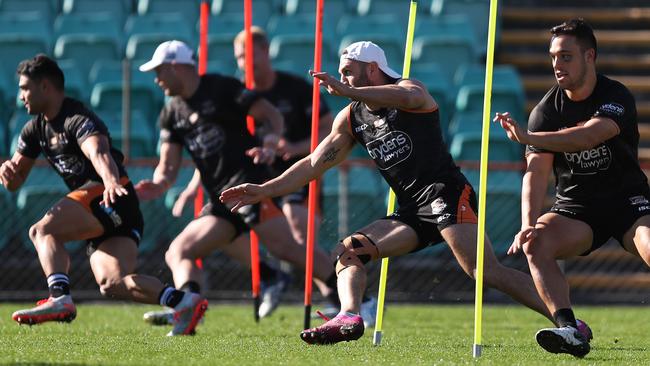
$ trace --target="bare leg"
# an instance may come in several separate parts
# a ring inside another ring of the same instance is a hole
[[[627,250],[643,259],[646,265],[650,266],[650,216],[643,216],[637,220],[624,236],[623,241],[624,246]]]
[[[536,311],[553,321],[551,314],[538,295],[531,277],[524,273],[504,266],[500,264],[494,254],[490,241],[486,237],[484,252],[484,278],[487,285],[497,289],[509,295],[515,300]],[[471,278],[475,278],[477,225],[473,224],[457,224],[446,228],[441,231],[442,236],[449,245],[457,260],[463,269]]]
[[[130,300],[142,303],[157,304],[159,295],[164,287],[160,280],[154,277],[133,273],[135,269],[137,260],[137,247],[131,238],[124,237],[112,237],[101,243],[98,248],[90,257],[90,264],[97,283],[100,287],[100,293],[109,298]]]
[[[235,235],[235,229],[231,223],[219,217],[209,215],[198,218],[189,223],[186,227],[172,242],[166,253],[165,258],[167,263],[173,274],[174,284],[178,288],[189,281],[194,281],[201,284],[201,277],[202,271],[196,264],[195,259],[207,256],[213,251],[224,247],[232,240]]]
[[[67,198],[63,198],[48,211],[45,216],[30,228],[29,235],[37,251],[40,263],[46,276],[56,272],[69,273],[70,260],[67,252],[64,247],[64,243],[74,240],[82,240],[100,236],[103,232],[103,228],[97,219],[89,212],[79,204]]]

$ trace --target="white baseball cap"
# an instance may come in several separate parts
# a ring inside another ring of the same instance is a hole
[[[341,60],[346,59],[354,60],[368,63],[373,62],[377,63],[379,69],[392,78],[398,79],[402,76],[393,70],[388,65],[384,51],[379,46],[372,42],[368,41],[361,41],[353,43],[347,47],[346,47],[341,56]]]
[[[197,65],[193,57],[193,52],[184,42],[176,40],[164,42],[157,47],[150,61],[143,64],[138,69],[143,72],[148,72],[165,63]]]

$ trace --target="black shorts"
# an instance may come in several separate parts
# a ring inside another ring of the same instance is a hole
[[[127,177],[123,177],[120,182],[127,190],[128,194],[124,196],[118,196],[113,204],[109,207],[104,206],[99,204],[103,199],[104,185],[96,185],[86,188],[83,186],[76,190],[69,193],[67,197],[82,205],[94,215],[99,221],[104,229],[104,233],[100,236],[86,240],[89,245],[88,253],[91,254],[101,243],[109,238],[114,237],[121,236],[130,238],[135,241],[136,245],[140,244],[144,226],[144,220],[139,205],[139,200],[132,184]]]
[[[202,208],[199,217],[210,215],[225,219],[233,225],[236,231],[236,237],[243,233],[251,230],[252,226],[264,221],[278,216],[283,214],[279,207],[270,199],[266,199],[257,204],[245,206],[239,209],[236,214],[231,212],[229,208],[219,201],[218,197],[211,197],[210,201]]]
[[[419,240],[419,245],[414,251],[422,250],[426,247],[443,241],[440,231],[454,224],[469,223],[477,223],[477,202],[476,195],[471,185],[465,181],[459,181],[450,183],[436,183],[429,186],[427,199],[420,203],[414,203],[402,206],[392,214],[382,218],[402,222],[415,230]]]
[[[592,247],[586,252],[580,255],[586,255],[604,245],[610,238],[614,238],[623,246],[623,236],[633,225],[640,218],[650,214],[650,189],[647,185],[638,188],[630,193],[622,195],[615,199],[610,199],[599,202],[586,204],[578,202],[570,202],[563,200],[557,200],[549,211],[563,216],[584,222],[591,227],[593,235]]]

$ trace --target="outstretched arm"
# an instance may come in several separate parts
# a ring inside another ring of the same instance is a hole
[[[362,102],[375,107],[391,107],[409,110],[421,110],[434,108],[438,105],[421,82],[411,79],[404,79],[400,80],[395,84],[389,84],[376,86],[354,87],[344,83],[324,72],[315,72],[310,69],[310,75],[320,80],[320,84],[325,87],[330,94],[345,97]]]
[[[535,227],[538,219],[541,215],[549,177],[553,166],[553,153],[529,153],[526,158],[527,160],[527,169],[524,175],[523,180],[521,198],[521,228],[508,251],[507,254],[514,254],[521,250],[522,246],[529,243],[536,237],[536,231]]]
[[[162,142],[160,149],[160,159],[153,176],[153,180],[143,180],[137,183],[135,188],[139,198],[143,200],[149,200],[154,199],[160,196],[170,188],[176,180],[181,163],[182,157],[182,149],[180,144],[168,142]]]
[[[104,186],[103,199],[104,205],[109,206],[114,203],[117,197],[127,195],[128,191],[119,183],[119,170],[110,152],[110,147],[107,136],[97,134],[85,138],[80,147],[83,152],[91,162],[95,170],[101,178]]]
[[[283,195],[295,191],[312,180],[320,176],[328,169],[343,161],[354,145],[354,139],[348,129],[348,108],[346,108],[337,115],[330,133],[318,146],[314,152],[297,162],[279,176],[261,185],[246,183],[226,190],[220,195],[220,200],[227,204],[234,204],[231,210],[234,212],[243,206],[259,202],[266,197],[273,197]]]
[[[201,176],[199,170],[195,169],[194,173],[190,181],[187,185],[185,189],[181,192],[173,206],[172,211],[172,215],[175,217],[181,217],[184,208],[187,202],[192,200],[196,195],[201,184]]]
[[[496,113],[494,121],[499,122],[502,128],[506,131],[508,138],[519,143],[531,145],[546,150],[557,152],[573,152],[580,151],[592,148],[605,141],[618,135],[620,131],[617,124],[611,119],[606,117],[594,117],[587,121],[577,126],[551,132],[532,132],[522,129],[514,119],[512,119],[509,113]]]

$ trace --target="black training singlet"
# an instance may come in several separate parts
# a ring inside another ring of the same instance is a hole
[[[309,139],[311,135],[312,101],[312,85],[308,83],[302,78],[280,71],[276,71],[276,78],[274,84],[271,89],[264,91],[258,93],[276,107],[284,117],[284,130],[282,136],[290,142],[296,142]],[[287,160],[277,157],[273,165],[274,174],[280,174],[303,157],[297,157]],[[321,97],[319,103],[319,117],[329,113],[329,109],[323,97]]]
[[[65,97],[58,115],[52,121],[46,121],[42,114],[37,115],[23,127],[17,146],[17,153],[32,159],[36,159],[42,151],[51,165],[64,180],[69,190],[74,190],[89,182],[95,182],[102,183],[101,178],[81,149],[81,145],[87,137],[98,135],[105,135],[111,145],[110,152],[118,168],[120,177],[126,176],[126,172],[123,166],[123,154],[113,147],[107,127],[101,119],[77,100]]]
[[[245,151],[256,146],[256,142],[246,129],[246,116],[250,107],[259,97],[256,93],[245,88],[237,79],[214,74],[201,76],[200,84],[194,95],[186,100],[178,96],[174,97],[162,110],[159,119],[161,129],[160,138],[161,142],[179,143],[187,149],[201,174],[202,183],[213,197],[217,197],[223,189],[245,182],[262,183],[268,176],[267,170],[262,166],[254,166],[252,159],[245,155]]]
[[[640,186],[647,185],[647,179],[638,162],[638,147],[639,137],[635,101],[628,89],[623,84],[598,74],[596,85],[591,95],[584,100],[577,102],[570,100],[564,91],[556,85],[549,91],[531,113],[528,129],[533,132],[542,131],[556,131],[575,126],[579,123],[584,123],[594,117],[600,116],[612,119],[621,131],[618,135],[590,149],[577,152],[554,153],[553,167],[556,178],[556,198],[567,201],[588,202],[616,197]],[[529,145],[526,152],[551,152]]]
[[[370,112],[363,103],[356,101],[349,105],[349,119],[351,131],[357,141],[363,145],[396,195],[400,207],[412,202],[426,203],[432,184],[460,181],[465,180],[448,151],[441,134],[438,109],[423,111],[409,111],[392,108],[385,108],[375,112]]]

